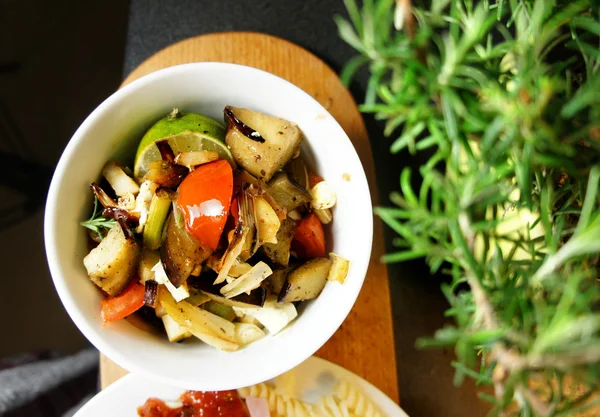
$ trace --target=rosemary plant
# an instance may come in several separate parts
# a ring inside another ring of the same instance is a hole
[[[480,393],[480,398],[492,402],[492,415],[553,416],[571,415],[597,406],[600,365],[600,210],[599,206],[600,152],[600,23],[596,1],[507,0],[503,1],[435,0],[412,5],[410,0],[365,0],[361,8],[352,0],[345,0],[349,18],[336,17],[340,36],[360,53],[346,65],[341,77],[348,83],[358,68],[367,65],[370,75],[362,110],[385,122],[385,135],[392,138],[391,153],[428,151],[428,160],[419,168],[420,187],[411,187],[411,169],[405,168],[400,177],[400,191],[390,196],[396,207],[376,207],[376,214],[399,235],[393,242],[398,250],[383,257],[385,262],[399,262],[424,257],[432,272],[446,272],[452,280],[441,287],[451,306],[447,312],[457,324],[437,331],[432,340],[418,340],[418,346],[454,346],[457,354],[455,383],[460,383],[466,375],[494,388]]]

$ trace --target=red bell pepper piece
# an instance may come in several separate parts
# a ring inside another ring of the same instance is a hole
[[[311,213],[302,219],[295,232],[293,243],[293,248],[301,258],[325,257],[325,240],[324,231],[321,223],[316,214]]]
[[[198,167],[189,174],[180,185],[178,189],[179,193],[177,204],[183,215],[188,231],[197,238],[200,243],[208,249],[215,250],[218,244],[229,214],[233,189],[233,172],[230,164],[225,160],[219,160]]]
[[[141,308],[144,304],[144,299],[145,289],[144,285],[140,284],[136,277],[121,294],[115,297],[109,297],[101,301],[101,317],[104,325],[119,320],[128,316]]]

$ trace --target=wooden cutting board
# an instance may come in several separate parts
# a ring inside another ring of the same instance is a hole
[[[378,197],[373,158],[365,126],[356,104],[348,91],[341,83],[336,73],[321,60],[306,50],[285,40],[264,34],[241,32],[231,32],[204,35],[182,41],[166,48],[146,60],[127,77],[123,85],[157,70],[184,63],[213,61],[241,64],[258,68],[277,75],[293,83],[315,98],[333,115],[352,141],[365,169],[369,182],[373,203],[377,205]],[[332,338],[317,352],[318,356],[340,365],[362,377],[379,388],[395,401],[399,400],[398,384],[387,268],[378,261],[384,250],[382,230],[379,220],[375,219],[373,249],[370,266],[360,295],[349,316]],[[103,389],[127,372],[102,355],[100,365]]]

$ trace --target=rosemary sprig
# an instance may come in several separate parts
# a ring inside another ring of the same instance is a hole
[[[109,219],[101,215],[101,211],[99,208],[99,202],[97,198],[95,198],[94,205],[94,209],[90,219],[87,220],[80,223],[80,225],[89,229],[94,232],[101,237],[103,236],[103,232],[110,229],[117,224],[114,219]]]
[[[400,249],[383,257],[388,262],[425,258],[432,272],[443,271],[452,277],[451,283],[441,287],[451,306],[446,314],[455,318],[456,325],[437,332],[434,339],[417,341],[420,347],[454,345],[458,360],[454,364],[457,384],[467,376],[494,387],[495,396],[481,395],[492,402],[496,416],[518,407],[521,416],[562,416],[597,405],[600,365],[600,286],[597,281],[600,262],[600,25],[597,2],[590,0],[561,1],[533,0],[486,1],[438,0],[413,4],[408,0],[365,0],[361,8],[352,0],[345,0],[351,20],[336,17],[340,36],[359,52],[342,73],[345,82],[362,66],[367,65],[371,73],[362,110],[386,122],[384,134],[392,137],[391,153],[428,151],[429,159],[419,168],[420,188],[411,186],[411,169],[405,168],[400,179],[400,190],[389,198],[398,207],[379,207],[374,210],[398,235],[393,244]]]

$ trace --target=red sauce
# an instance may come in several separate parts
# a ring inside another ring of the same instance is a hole
[[[144,405],[138,408],[138,415],[141,417],[241,417],[249,417],[244,403],[235,389],[230,391],[205,392],[197,391],[188,391],[181,395],[180,400],[183,405],[177,408],[170,408],[161,400],[154,398],[148,399]]]

